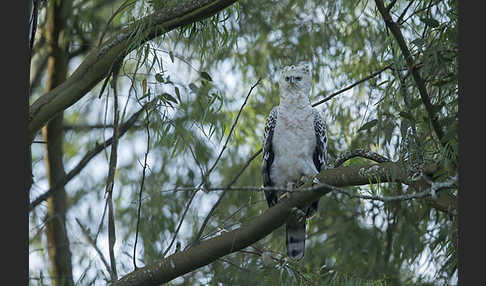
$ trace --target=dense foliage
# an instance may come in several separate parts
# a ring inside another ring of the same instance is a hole
[[[172,254],[179,243],[182,250],[193,242],[211,208],[223,192],[210,189],[227,186],[261,186],[261,154],[249,161],[260,148],[265,117],[279,101],[276,80],[280,67],[302,61],[311,62],[314,82],[311,99],[314,103],[362,79],[366,80],[318,105],[328,128],[330,161],[343,152],[360,148],[373,151],[396,161],[403,161],[412,174],[427,163],[439,166],[431,179],[441,182],[456,174],[458,166],[458,2],[451,0],[411,0],[385,1],[392,19],[397,22],[417,70],[424,82],[434,114],[427,109],[400,45],[373,1],[307,1],[303,0],[265,1],[250,0],[237,2],[214,16],[169,32],[145,43],[143,32],[133,34],[133,50],[124,58],[116,85],[121,124],[148,102],[152,102],[120,139],[113,194],[116,235],[115,252],[119,277],[133,271],[134,246],[137,267],[152,263],[167,253]],[[386,203],[352,198],[333,192],[321,198],[318,215],[309,222],[305,258],[298,263],[285,257],[284,227],[252,246],[221,258],[215,262],[172,281],[170,285],[457,285],[457,258],[456,247],[457,217],[456,188],[441,193],[438,199],[399,200]],[[72,255],[74,281],[80,285],[102,285],[111,278],[97,252],[83,233],[82,224],[93,238],[102,223],[96,244],[108,261],[108,239],[105,190],[109,166],[110,148],[106,148],[66,185],[67,201],[66,227]],[[107,39],[123,28],[137,25],[137,20],[158,10],[184,1],[80,1],[73,1],[62,39],[68,46],[69,75],[101,38]],[[78,164],[85,154],[113,135],[114,93],[110,84],[102,91],[103,80],[64,113],[63,160],[67,173]],[[267,208],[262,191],[226,191],[204,229],[202,238],[210,237],[245,224]],[[47,238],[44,233],[46,206],[44,202],[30,211],[29,284],[36,285],[50,284]],[[38,1],[40,6],[31,71],[32,103],[44,94],[47,50],[44,36],[47,16],[46,1]],[[32,145],[33,184],[30,193],[31,201],[49,189],[46,177],[45,150],[39,133]],[[347,187],[356,193],[389,196],[414,192],[399,182]],[[344,165],[366,162],[363,158],[353,158]],[[439,136],[431,120],[436,121],[443,133]],[[453,203],[444,209],[442,201]],[[113,15],[122,4],[126,6]],[[202,186],[207,190],[193,190]]]

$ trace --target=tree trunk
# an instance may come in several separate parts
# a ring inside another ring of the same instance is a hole
[[[74,285],[72,274],[72,270],[71,255],[66,227],[66,215],[67,207],[65,190],[62,188],[48,200],[46,231],[49,258],[51,263],[51,273],[52,285]],[[67,16],[71,5],[70,1],[49,1],[47,10],[46,35],[48,54],[48,61],[46,91],[50,91],[63,82],[64,82],[67,76],[67,46],[62,37]],[[63,141],[63,114],[61,113],[49,121],[42,131],[43,138],[46,142],[46,172],[50,187],[52,187],[65,176],[62,145]]]

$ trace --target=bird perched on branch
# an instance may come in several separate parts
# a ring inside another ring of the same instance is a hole
[[[318,110],[312,107],[309,97],[312,85],[312,81],[309,64],[302,63],[296,66],[292,65],[284,67],[280,74],[279,81],[280,102],[278,106],[274,107],[267,118],[264,131],[262,173],[264,187],[275,187],[292,189],[303,183],[306,179],[319,173],[326,165],[326,149],[327,143],[326,128]],[[305,246],[306,219],[311,217],[317,212],[319,201],[318,199],[303,209],[294,208],[286,223],[286,244],[288,256],[295,259],[300,259],[304,256]],[[269,207],[273,206],[286,196],[287,192],[265,190],[265,196]]]

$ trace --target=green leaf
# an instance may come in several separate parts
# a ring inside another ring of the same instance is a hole
[[[421,46],[425,45],[425,40],[421,38],[418,38],[414,40],[413,39],[412,44],[413,44],[417,46]]]
[[[432,18],[428,17],[429,18],[420,18],[420,20],[426,24],[428,26],[435,28],[439,26],[441,24],[438,21]]]
[[[368,122],[367,122],[360,127],[357,131],[358,132],[370,129],[371,128],[377,124],[378,122],[378,120],[376,119],[374,119],[372,120]]]
[[[169,56],[172,62],[173,64],[174,62],[174,55],[172,51],[169,51]]]
[[[151,47],[147,44],[145,47],[144,52],[144,57],[142,62],[145,62],[147,59],[149,54],[150,48]]]
[[[194,83],[190,83],[189,86],[190,89],[195,93],[196,93],[200,90],[199,89]]]
[[[161,93],[163,94],[159,95],[160,98],[170,101],[177,104],[178,103],[177,99],[173,97],[173,96],[168,93]]]
[[[212,81],[212,79],[208,73],[203,71],[203,72],[200,73],[200,76],[206,80],[208,81]]]
[[[400,116],[410,120],[410,121],[414,121],[414,117],[413,116],[410,112],[406,111],[400,111],[399,114]]]
[[[165,78],[165,83],[168,84],[172,84],[174,83],[170,80],[170,76],[167,76],[166,80]]]
[[[161,73],[157,73],[155,76],[155,78],[158,82],[163,83],[165,82],[163,77]]]
[[[178,101],[181,102],[180,92],[178,87],[176,85],[175,90],[175,91]]]
[[[141,97],[138,99],[140,100],[146,97],[150,96],[151,92],[150,94],[150,90],[149,88],[148,93],[145,94]]]

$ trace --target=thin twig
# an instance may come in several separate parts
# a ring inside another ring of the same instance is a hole
[[[30,22],[31,29],[31,33],[29,46],[30,50],[30,56],[32,56],[33,47],[34,47],[35,36],[37,28],[38,13],[39,7],[39,2],[42,0],[33,0],[34,6],[33,4],[32,14]],[[27,0],[29,1],[31,0]]]
[[[185,216],[188,211],[191,204],[194,198],[197,193],[197,189],[192,195],[190,199],[186,205],[184,212],[181,218],[177,227],[174,235],[169,245],[166,249],[162,255],[162,257],[165,257],[171,248],[176,238],[182,224],[184,220]]]
[[[235,120],[232,125],[230,130],[223,147],[215,161],[212,166],[205,175],[206,179],[206,181],[210,174],[214,169],[222,156],[223,153],[226,149],[228,145],[229,140],[230,140],[235,127],[244,108],[254,88],[260,83],[262,79],[260,77],[255,84],[251,87],[241,107],[240,108]]]
[[[407,20],[403,21],[403,17],[407,14],[406,13],[411,6],[413,4],[414,0],[411,0],[406,7],[402,12],[398,18],[396,22],[400,25],[401,25]]]
[[[257,81],[250,89],[232,125],[223,147],[214,163],[205,176],[206,179],[203,180],[203,182],[207,182],[208,177],[213,170],[217,164],[223,153],[227,147],[229,141],[235,128],[239,118],[254,88],[260,83],[262,79],[260,77]],[[194,238],[192,243],[197,242],[201,236],[210,218],[213,214],[215,210],[222,200],[225,195],[226,191],[224,191],[220,196],[207,215],[201,226],[199,231],[195,238]],[[242,172],[240,172],[237,177],[236,176],[228,186],[229,187],[234,183]],[[246,169],[246,165],[244,169],[242,170]]]
[[[111,151],[109,164],[109,168],[105,192],[107,195],[106,199],[108,203],[108,233],[109,251],[111,268],[115,279],[113,280],[117,280],[117,276],[116,263],[114,253],[114,246],[116,242],[115,223],[112,197],[114,184],[114,179],[117,161],[117,154],[119,138],[119,130],[118,125],[119,121],[119,117],[117,91],[116,85],[117,75],[118,71],[113,71],[113,78],[112,87],[114,91],[114,103],[113,108],[114,116],[113,139],[113,143],[111,147]]]
[[[375,0],[376,5],[386,25],[390,30],[395,38],[400,49],[407,63],[408,69],[412,76],[415,82],[417,87],[423,104],[426,110],[434,131],[436,134],[440,142],[445,146],[446,142],[442,142],[442,140],[444,133],[441,126],[438,121],[438,116],[432,104],[427,90],[423,79],[420,75],[417,68],[403,35],[397,23],[393,21],[392,17],[385,8],[382,0]]]
[[[63,187],[85,167],[90,161],[93,158],[107,147],[113,143],[113,137],[100,144],[97,144],[93,149],[86,153],[84,157],[80,161],[77,166],[72,169],[67,175],[52,187],[34,200],[29,204],[29,212],[38,205],[44,201],[48,198],[59,189]],[[141,113],[147,108],[152,105],[157,100],[154,100],[146,104],[138,111],[131,116],[125,123],[120,126],[119,131],[119,137],[123,136],[134,124]]]
[[[80,227],[84,235],[88,241],[93,247],[98,254],[107,271],[110,275],[113,280],[114,278],[114,276],[103,254],[96,244],[96,241],[92,239],[90,234],[88,230],[82,225],[78,218],[75,218],[75,219],[77,223]]]
[[[362,149],[354,149],[356,150],[349,151],[342,154],[336,159],[332,167],[336,168],[340,166],[345,162],[350,159],[356,157],[361,157],[372,160],[379,163],[390,162],[391,160],[374,152]]]
[[[430,12],[433,1],[430,1],[428,6],[426,14],[428,19],[430,16]],[[424,38],[428,27],[430,26],[426,25],[425,26],[421,36],[422,40]]]
[[[88,131],[96,129],[100,129],[113,128],[113,124],[106,124],[101,123],[97,124],[68,124],[63,126],[64,131]],[[140,129],[145,127],[141,125],[140,125],[134,125],[133,128],[137,128]]]
[[[108,232],[109,252],[111,268],[114,275],[114,282],[118,279],[117,275],[117,271],[115,258],[114,251],[114,246],[116,242],[115,226],[114,217],[113,204],[112,197],[112,193],[111,191],[108,195],[107,199],[108,203]]]
[[[226,223],[243,209],[243,208],[248,207],[248,204],[243,204],[235,211],[230,215],[223,220],[220,225],[222,225],[222,227],[219,227],[215,230],[206,234],[207,235],[202,236],[203,239],[205,239],[220,231],[222,229],[229,228],[237,224],[239,224],[239,222],[234,223],[225,226]],[[189,244],[188,247],[190,246]]]
[[[125,0],[119,7],[111,16],[106,24],[100,37],[100,39],[98,43],[98,46],[101,46],[102,41],[108,29],[110,24],[116,15],[121,12],[121,10],[135,3],[136,1],[136,0],[131,3],[127,3],[128,1],[129,0]]]
[[[211,187],[208,191],[219,191],[223,190],[232,191],[239,191],[248,192],[253,191],[262,192],[266,190],[292,193],[309,192],[319,191],[325,189],[343,194],[352,198],[356,198],[386,202],[395,201],[400,201],[436,196],[439,191],[453,187],[458,182],[458,177],[455,176],[443,182],[435,182],[428,180],[430,186],[427,191],[417,192],[404,195],[390,196],[357,195],[343,188],[337,187],[324,183],[316,184],[310,187],[295,189],[290,189],[278,187],[247,186],[226,187]],[[194,191],[201,190],[200,188],[190,187],[182,188],[168,190],[164,191]]]
[[[387,11],[390,11],[393,7],[397,1],[398,0],[392,0],[391,2],[386,8]]]
[[[317,102],[312,104],[313,107],[317,106],[325,102],[342,93],[376,76],[380,74],[384,71],[390,68],[391,68],[392,65],[390,64],[377,71],[373,72],[373,73],[342,89],[336,92]]]
[[[430,188],[426,191],[422,192],[417,192],[404,195],[390,196],[380,196],[364,195],[360,195],[354,194],[345,189],[339,188],[324,184],[319,185],[326,185],[326,187],[330,188],[334,191],[341,193],[351,198],[357,198],[369,200],[375,200],[384,202],[399,201],[403,201],[407,200],[423,198],[428,197],[434,197],[440,191],[448,189],[452,187],[456,184],[458,179],[457,175],[444,182],[430,182],[431,184]]]
[[[138,204],[137,216],[136,233],[133,251],[133,264],[136,271],[138,268],[136,264],[136,249],[138,240],[139,228],[140,219],[141,211],[141,207],[142,195],[144,184],[146,174],[147,160],[148,155],[150,150],[150,133],[149,124],[150,124],[148,111],[146,111],[146,118],[147,122],[146,122],[147,144],[146,151],[144,155],[144,162],[142,170],[142,176],[139,193]]]
[[[237,174],[230,182],[228,185],[228,187],[232,186],[235,183],[250,164],[257,156],[261,154],[262,150],[261,148],[249,158],[245,164],[240,170]]]
[[[96,234],[94,240],[96,244],[97,240],[97,239],[99,235],[101,232],[104,220],[108,206],[108,201],[105,201],[105,204],[100,222],[98,226]]]

